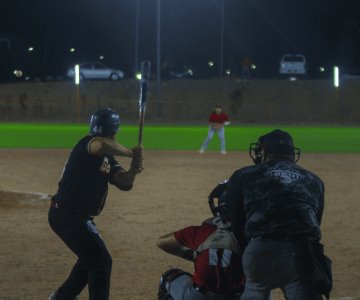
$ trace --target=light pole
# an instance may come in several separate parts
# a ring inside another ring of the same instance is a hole
[[[140,0],[136,0],[136,4],[135,27],[135,34],[134,57],[134,76],[135,74],[135,77],[139,70],[138,56],[139,40],[139,30],[140,12]]]
[[[220,21],[220,56],[219,73],[220,77],[222,77],[224,72],[223,73],[224,65],[224,18],[225,2],[224,0],[220,0],[221,2],[221,7],[220,12],[221,10]]]
[[[339,97],[339,88],[340,84],[339,79],[339,68],[338,66],[334,66],[333,71],[333,82],[335,90],[335,94],[336,104],[338,108],[341,121],[343,121],[343,112],[344,108]]]
[[[76,106],[76,118],[77,122],[80,122],[80,114],[81,108],[80,93],[79,89],[80,79],[80,68],[78,64],[76,64],[74,68],[74,81],[76,89],[75,88]]]
[[[157,0],[157,32],[156,36],[157,44],[156,48],[157,74],[157,90],[156,109],[156,116],[159,117],[161,116],[161,110],[160,106],[161,98],[161,0]]]

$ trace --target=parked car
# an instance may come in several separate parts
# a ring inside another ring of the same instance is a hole
[[[89,79],[103,79],[118,80],[122,78],[124,78],[124,72],[120,70],[109,68],[103,64],[99,62],[86,62],[79,64],[79,72],[80,80]],[[72,67],[68,69],[67,76],[72,79],[75,75],[75,67]]]
[[[280,65],[279,72],[282,75],[305,75],[307,72],[307,63],[305,58],[304,55],[298,54],[292,55],[294,54],[285,54],[287,55],[283,55],[280,61]]]

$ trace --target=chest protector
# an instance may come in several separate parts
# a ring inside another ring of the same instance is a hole
[[[241,249],[239,244],[233,233],[220,221],[220,222],[215,218],[204,221],[207,223],[217,226],[217,229],[211,234],[209,236],[202,244],[200,244],[196,250],[197,254],[207,249],[227,249],[237,254],[241,254]]]

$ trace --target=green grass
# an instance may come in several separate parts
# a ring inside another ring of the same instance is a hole
[[[360,153],[360,128],[356,127],[334,127],[326,126],[320,127],[300,126],[296,126],[240,125],[232,125],[226,128],[226,142],[228,151],[247,151],[250,143],[257,141],[258,137],[276,128],[288,131],[294,138],[295,145],[305,152],[346,153]],[[10,123],[0,124],[0,148],[70,148],[83,136],[88,133],[88,125],[56,124]],[[198,150],[206,136],[207,132],[207,126],[170,126],[166,125],[162,126],[150,125],[145,124],[143,136],[143,144],[145,149],[170,150]],[[137,142],[137,138],[138,130],[137,126],[130,126],[123,125],[117,138],[119,142],[128,147],[134,146]],[[216,135],[215,135],[209,146],[209,150],[219,150],[219,141]]]

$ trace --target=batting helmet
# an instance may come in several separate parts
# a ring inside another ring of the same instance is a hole
[[[266,156],[270,154],[276,156],[285,157],[291,157],[296,163],[300,158],[300,149],[295,147],[293,141],[292,137],[287,132],[276,129],[269,133],[260,137],[257,143],[250,143],[249,153],[255,164],[258,164],[264,161]]]
[[[213,189],[208,197],[208,201],[209,205],[211,211],[214,216],[219,216],[221,219],[223,223],[229,222],[228,211],[228,206],[226,200],[226,193],[227,181],[224,181],[220,183]],[[216,200],[217,198],[217,202],[216,204]]]
[[[97,111],[91,116],[89,133],[90,135],[99,136],[111,136],[119,131],[120,120],[120,116],[113,110],[109,108],[105,108]]]

